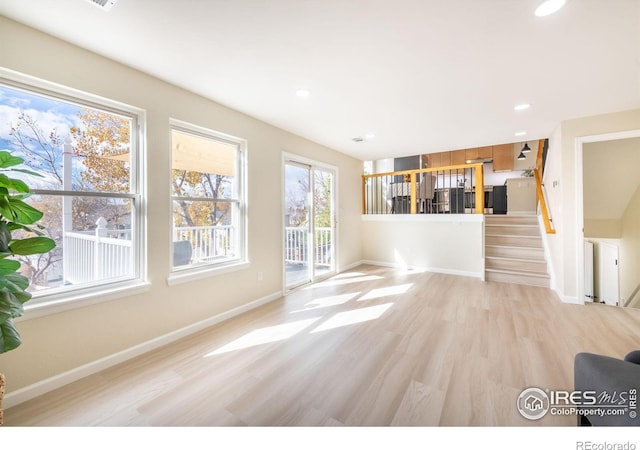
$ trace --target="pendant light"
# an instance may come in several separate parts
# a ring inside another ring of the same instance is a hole
[[[525,153],[531,150],[528,147],[526,142],[525,141],[525,145],[522,149],[520,153],[517,158],[517,160],[522,160],[526,159],[526,157]],[[527,150],[524,149],[529,149]]]
[[[528,142],[525,142],[525,144],[521,151],[521,153],[529,153],[531,150],[529,146],[528,147]]]

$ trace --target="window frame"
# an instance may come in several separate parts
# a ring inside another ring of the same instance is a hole
[[[131,120],[130,185],[128,193],[108,193],[87,191],[31,189],[32,195],[44,195],[64,197],[101,197],[130,200],[134,207],[131,216],[132,250],[134,254],[132,259],[133,271],[131,276],[103,280],[70,287],[61,287],[33,293],[33,299],[24,305],[25,313],[21,319],[25,320],[92,304],[136,294],[147,291],[150,287],[147,274],[146,197],[146,113],[143,109],[114,100],[28,75],[0,67],[0,85],[13,89],[82,107],[86,107],[121,116]]]
[[[168,285],[178,284],[243,269],[249,267],[248,252],[247,197],[247,140],[177,119],[171,118],[169,122],[169,137],[171,144],[170,154],[169,201],[172,217],[171,221],[169,265],[170,274],[167,280]],[[237,204],[233,216],[234,224],[237,228],[236,239],[237,257],[218,262],[201,263],[175,267],[173,263],[173,240],[175,224],[173,219],[174,205],[175,200],[202,201]],[[171,183],[173,176],[173,146],[172,135],[174,131],[201,138],[235,146],[237,154],[235,160],[236,166],[235,195],[234,199],[217,199],[201,197],[178,196],[174,195]]]

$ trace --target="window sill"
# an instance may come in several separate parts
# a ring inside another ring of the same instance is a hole
[[[151,283],[138,281],[131,281],[115,287],[102,286],[94,290],[88,289],[72,293],[64,292],[53,295],[51,300],[46,301],[32,305],[26,304],[24,315],[15,321],[28,320],[45,316],[104,302],[134,295],[150,291]]]
[[[250,265],[248,261],[239,261],[216,267],[196,267],[174,272],[168,277],[167,284],[170,286],[207,278],[240,270],[247,269]]]

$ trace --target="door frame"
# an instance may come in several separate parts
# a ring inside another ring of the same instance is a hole
[[[333,250],[334,266],[333,270],[320,276],[315,276],[315,263],[311,261],[311,283],[330,277],[339,272],[339,245],[336,244],[339,242],[339,171],[338,167],[330,164],[319,161],[293,153],[283,151],[281,159],[281,212],[280,216],[281,250],[282,284],[284,294],[294,290],[300,287],[300,284],[288,289],[286,281],[286,275],[284,231],[285,227],[284,220],[286,210],[285,173],[285,165],[289,162],[309,166],[310,170],[321,169],[332,171],[334,176],[333,193],[333,231],[334,235],[332,238],[336,245],[331,246]],[[310,214],[314,214],[314,207],[312,204]]]
[[[577,298],[577,304],[585,304],[584,297],[584,238],[584,194],[583,189],[584,185],[583,172],[583,144],[611,141],[640,137],[640,129],[637,130],[633,130],[578,137],[575,140],[575,192],[576,217],[576,246]]]

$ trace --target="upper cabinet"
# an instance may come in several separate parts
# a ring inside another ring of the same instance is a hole
[[[464,150],[458,150],[452,151],[450,152],[451,156],[451,165],[462,165],[466,163],[466,150],[462,149]]]
[[[423,167],[426,161],[426,167],[431,168],[436,168],[445,167],[449,166],[453,164],[452,159],[452,152],[446,151],[447,152],[442,152],[427,154],[423,155]],[[464,164],[464,162],[461,163]]]
[[[489,160],[493,160],[493,168],[494,172],[514,171],[515,166],[514,143],[472,148],[434,153],[426,154],[422,154],[422,166],[430,168],[439,168],[466,164],[468,161]]]
[[[513,171],[514,169],[514,145],[512,144],[493,145],[493,168],[494,172]]]
[[[465,154],[466,160],[489,159],[493,158],[493,146],[486,146],[484,147],[479,147],[467,149],[465,150]]]

